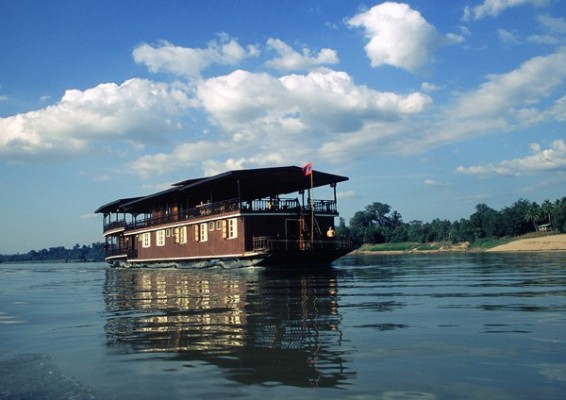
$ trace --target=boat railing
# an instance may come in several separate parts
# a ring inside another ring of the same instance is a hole
[[[296,239],[286,239],[274,238],[270,236],[259,236],[253,238],[253,247],[254,251],[276,250],[277,251],[306,250],[304,251],[313,250],[328,250],[351,249],[353,248],[351,240],[330,239],[324,240]]]
[[[117,220],[105,223],[104,226],[104,231],[107,231],[125,227],[126,225],[126,221],[123,219],[119,220]]]
[[[122,256],[126,257],[126,256],[131,259],[132,258],[136,258],[137,256],[137,250],[134,249],[129,247],[123,247],[109,246],[105,248],[105,258],[112,257]]]
[[[276,213],[286,212],[296,214],[308,214],[311,209],[311,204],[307,204],[302,206],[297,198],[272,198],[268,199],[256,199],[249,201],[241,201],[237,199],[233,199],[217,202],[203,203],[191,208],[172,213],[167,213],[156,215],[147,215],[143,217],[134,218],[130,221],[126,221],[126,214],[122,219],[109,222],[104,224],[104,232],[123,227],[127,230],[131,230],[160,225],[202,217],[222,214],[227,212],[240,211],[248,213],[267,213],[271,212]],[[336,202],[332,200],[312,200],[312,207],[315,213],[338,215],[336,207]]]
[[[305,204],[303,207],[297,198],[287,198],[272,198],[268,199],[257,199],[252,201],[242,202],[240,210],[254,212],[288,212],[309,214],[311,210],[311,204]],[[312,200],[312,207],[315,213],[321,213],[338,215],[336,204],[336,201],[330,200]]]
[[[163,215],[148,215],[144,217],[133,218],[133,220],[127,222],[125,217],[118,221],[113,221],[109,223],[105,223],[103,228],[105,232],[120,227],[124,227],[128,230],[137,229],[152,226],[157,226],[169,223],[210,215],[223,213],[238,210],[239,202],[234,200],[229,200],[220,202],[199,204],[198,206],[172,213],[167,213]]]
[[[324,213],[337,214],[336,201],[330,200],[313,200],[313,204],[312,202],[313,208],[315,213]],[[309,206],[305,207],[309,210],[310,210]]]
[[[247,212],[290,212],[297,213],[301,210],[301,206],[297,198],[286,198],[272,198],[268,199],[253,199],[255,200],[241,202],[241,210]]]

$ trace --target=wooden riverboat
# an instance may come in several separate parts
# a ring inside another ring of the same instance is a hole
[[[169,189],[145,196],[117,200],[100,207],[94,212],[103,214],[106,261],[114,266],[231,267],[262,266],[315,266],[326,265],[353,250],[350,242],[338,240],[334,237],[334,220],[337,215],[336,184],[349,178],[312,170],[310,164],[304,168],[293,166],[229,171],[213,176],[186,180],[175,184]],[[319,193],[326,189],[331,200],[314,200],[315,187]]]

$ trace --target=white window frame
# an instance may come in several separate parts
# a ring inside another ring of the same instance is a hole
[[[206,223],[201,223],[199,227],[199,242],[204,242],[208,241],[208,224]]]
[[[174,232],[175,242],[177,244],[183,244],[187,243],[187,227],[185,226],[181,226],[183,227],[178,227],[174,228]]]
[[[228,221],[227,238],[230,239],[234,239],[238,237],[238,223],[237,218],[229,218]]]
[[[147,248],[151,247],[151,232],[146,232],[141,235],[142,239],[142,246],[143,248]]]
[[[156,231],[156,245],[159,246],[165,246],[165,230],[160,230]]]

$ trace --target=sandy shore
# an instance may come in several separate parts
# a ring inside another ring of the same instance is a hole
[[[538,237],[519,239],[515,240],[507,244],[499,246],[486,250],[475,248],[470,250],[468,242],[457,245],[452,245],[431,250],[423,249],[416,249],[396,251],[388,251],[390,250],[378,251],[356,250],[355,253],[362,254],[398,254],[425,253],[429,254],[436,253],[461,252],[534,252],[561,251],[566,251],[566,234],[555,234]]]
[[[560,234],[558,235],[550,235],[541,237],[533,238],[521,239],[487,250],[489,252],[521,252],[544,251],[566,251],[566,234]]]

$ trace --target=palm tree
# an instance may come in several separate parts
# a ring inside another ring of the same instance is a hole
[[[536,202],[532,202],[534,203],[531,203],[525,215],[525,219],[529,222],[532,222],[534,226],[535,231],[538,231],[538,227],[537,223],[540,219],[541,211],[540,207]]]
[[[542,214],[548,217],[548,223],[551,224],[551,215],[553,214],[554,208],[553,204],[548,200],[546,200],[542,203],[541,210]]]
[[[557,199],[554,203],[553,215],[554,225],[554,229],[555,229],[561,232],[566,232],[566,197],[562,197],[561,199]]]

